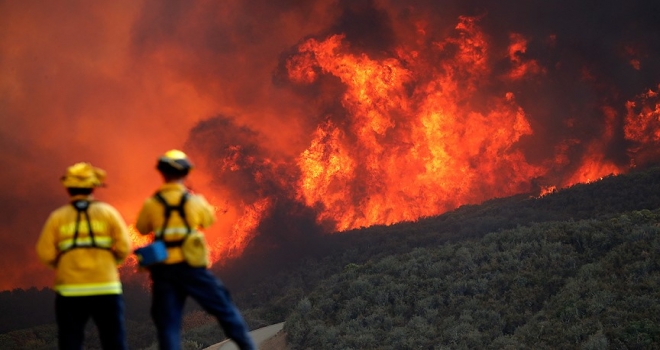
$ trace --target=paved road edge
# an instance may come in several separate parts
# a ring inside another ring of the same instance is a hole
[[[283,328],[284,322],[279,323],[257,329],[250,332],[257,346],[260,346],[261,344],[275,335]],[[205,350],[238,350],[238,347],[230,340],[225,340],[225,341],[218,343],[204,349]]]

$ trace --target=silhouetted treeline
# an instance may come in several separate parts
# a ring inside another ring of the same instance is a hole
[[[0,333],[4,333],[13,330],[30,327],[55,321],[54,308],[55,293],[51,289],[45,288],[41,289],[33,288],[25,289],[16,289],[9,291],[4,291],[0,292]]]
[[[570,347],[597,348],[606,341],[615,348],[657,343],[657,319],[650,316],[642,319],[635,315],[647,305],[641,296],[639,281],[650,291],[659,288],[656,277],[659,252],[654,240],[660,200],[660,169],[653,168],[605,178],[594,183],[577,185],[540,198],[527,194],[490,200],[480,205],[467,205],[442,215],[388,226],[377,226],[330,235],[301,237],[297,242],[282,242],[277,246],[250,245],[240,258],[212,268],[228,287],[252,329],[286,320],[291,340],[299,348],[323,348],[325,339],[336,335],[352,345],[381,340],[380,329],[387,326],[401,340],[417,344],[426,341],[439,341],[451,348],[477,344],[524,349],[534,335],[544,334],[540,348],[563,344]],[[52,292],[48,290],[2,292],[0,325],[6,327],[0,341],[3,349],[50,349],[54,338]],[[137,283],[124,283],[131,349],[155,349],[155,333],[149,317],[150,296],[144,280]],[[223,336],[215,321],[206,316],[193,302],[189,302],[185,319],[184,344],[186,348],[201,348],[219,341]],[[598,297],[606,307],[597,313],[577,300],[596,298],[581,290],[580,282],[609,292]],[[607,280],[584,276],[601,276],[617,264],[627,273],[647,272],[640,280],[626,280],[622,272]],[[363,315],[359,343],[345,329],[344,318]],[[442,329],[443,334],[425,340],[412,335],[429,327]],[[556,334],[578,334],[570,344],[546,334],[548,327],[561,330]],[[32,316],[15,323],[12,317],[26,309]],[[87,348],[93,349],[99,344],[91,328]],[[617,316],[628,320],[627,326],[611,326]],[[623,304],[614,297],[624,293],[632,298]],[[393,312],[402,314],[393,319],[389,318]],[[363,312],[374,314],[369,321]],[[619,285],[607,290],[608,283]],[[328,332],[321,332],[317,327],[328,328]],[[317,316],[328,312],[328,319]],[[344,285],[342,291],[332,284]],[[381,303],[378,310],[373,302]]]

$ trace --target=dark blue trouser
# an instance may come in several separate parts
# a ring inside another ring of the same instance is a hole
[[[151,314],[157,329],[160,350],[180,349],[181,343],[181,325],[183,308],[187,295],[191,297],[210,314],[217,318],[226,336],[231,339],[243,350],[257,350],[248,332],[247,326],[238,310],[233,303],[229,293],[219,280],[212,275],[206,268],[197,268],[191,267],[185,263],[166,265],[156,265],[150,268],[151,272],[153,297],[152,302]]]
[[[58,328],[58,339],[59,349],[76,350],[82,349],[85,326],[90,317],[94,322],[98,330],[102,348],[106,350],[123,350],[128,348],[126,338],[124,322],[124,304],[122,295],[103,295],[72,297],[66,297],[58,294],[55,301],[56,317]]]

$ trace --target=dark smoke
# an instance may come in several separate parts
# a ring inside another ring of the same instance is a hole
[[[394,49],[395,39],[395,34],[391,24],[390,18],[387,12],[377,6],[373,0],[344,0],[339,2],[339,6],[342,10],[340,15],[332,26],[328,29],[327,34],[331,35],[341,33],[345,34],[347,40],[356,53],[365,53],[370,56],[375,57],[381,57],[388,51]]]
[[[208,171],[213,174],[212,184],[216,186],[224,186],[232,188],[232,193],[237,196],[231,200],[244,200],[251,202],[260,196],[269,195],[277,191],[277,185],[271,181],[275,181],[273,165],[269,160],[268,151],[261,146],[263,136],[244,126],[237,126],[233,120],[222,116],[218,116],[201,122],[191,130],[190,135],[185,147],[194,155],[202,156],[206,161]]]
[[[248,205],[260,198],[267,197],[273,201],[271,208],[256,229],[256,234],[247,246],[243,254],[247,259],[250,270],[262,271],[267,267],[270,272],[297,261],[304,256],[312,256],[323,249],[321,237],[330,232],[333,227],[333,222],[318,223],[316,210],[305,205],[295,198],[294,184],[300,179],[292,165],[295,160],[271,153],[261,145],[266,144],[264,136],[244,126],[237,126],[234,119],[222,116],[218,116],[201,122],[191,132],[190,137],[186,143],[186,149],[198,158],[203,157],[206,170],[213,175],[213,184],[219,188],[230,188],[235,196],[229,201],[241,201]]]

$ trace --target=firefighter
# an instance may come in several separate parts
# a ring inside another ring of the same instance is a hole
[[[151,315],[156,327],[160,349],[179,349],[181,341],[181,328],[182,314],[185,300],[189,296],[195,300],[210,314],[216,318],[227,337],[231,339],[243,350],[252,350],[256,348],[248,332],[248,328],[239,311],[233,303],[227,289],[208,269],[208,248],[198,228],[206,228],[215,222],[215,213],[213,207],[200,195],[190,193],[183,183],[193,166],[186,154],[178,150],[170,150],[159,158],[156,167],[163,179],[163,183],[154,196],[146,199],[136,221],[136,229],[142,234],[154,233],[154,241],[162,240],[165,244],[167,253],[164,261],[148,266],[152,282],[152,298]]]
[[[82,349],[85,325],[90,317],[96,324],[103,349],[127,349],[124,319],[124,304],[118,266],[131,251],[130,240],[125,222],[117,210],[109,204],[93,199],[94,189],[103,185],[106,172],[87,163],[78,163],[69,167],[61,180],[70,197],[70,203],[59,208],[50,214],[44,226],[36,245],[36,252],[42,262],[55,269],[55,308],[58,331],[58,344],[60,349]]]

